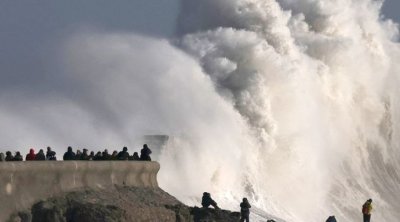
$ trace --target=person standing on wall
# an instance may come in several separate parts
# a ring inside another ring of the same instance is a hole
[[[363,219],[364,222],[370,222],[371,217],[372,205],[372,199],[367,200],[365,203],[364,203],[362,207]]]

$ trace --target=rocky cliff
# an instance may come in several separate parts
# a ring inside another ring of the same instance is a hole
[[[31,208],[24,211],[14,213],[8,221],[13,222],[106,222],[191,222],[238,222],[240,215],[238,212],[231,212],[223,210],[205,209],[194,207],[189,207],[183,204],[173,197],[159,188],[120,186],[116,185],[107,189],[101,190],[96,190],[90,189],[73,192],[68,193],[37,202]]]

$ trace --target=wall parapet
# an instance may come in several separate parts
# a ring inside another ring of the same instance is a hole
[[[67,192],[83,189],[105,189],[110,188],[116,185],[136,187],[141,187],[158,188],[157,178],[157,174],[160,168],[159,163],[153,161],[149,162],[145,161],[27,161],[23,162],[0,162],[0,222],[4,221],[14,212],[30,208],[35,202]]]

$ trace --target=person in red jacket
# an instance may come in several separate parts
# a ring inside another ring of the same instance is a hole
[[[26,155],[26,161],[31,161],[35,160],[35,158],[36,156],[33,148],[31,148],[29,154]]]

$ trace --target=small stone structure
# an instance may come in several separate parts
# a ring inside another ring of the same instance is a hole
[[[139,187],[158,188],[157,176],[160,166],[158,162],[132,161],[30,161],[28,162],[0,162],[0,222],[5,221],[14,212],[30,208],[35,202],[67,192],[88,188],[91,189],[106,189],[115,185],[135,187]]]

